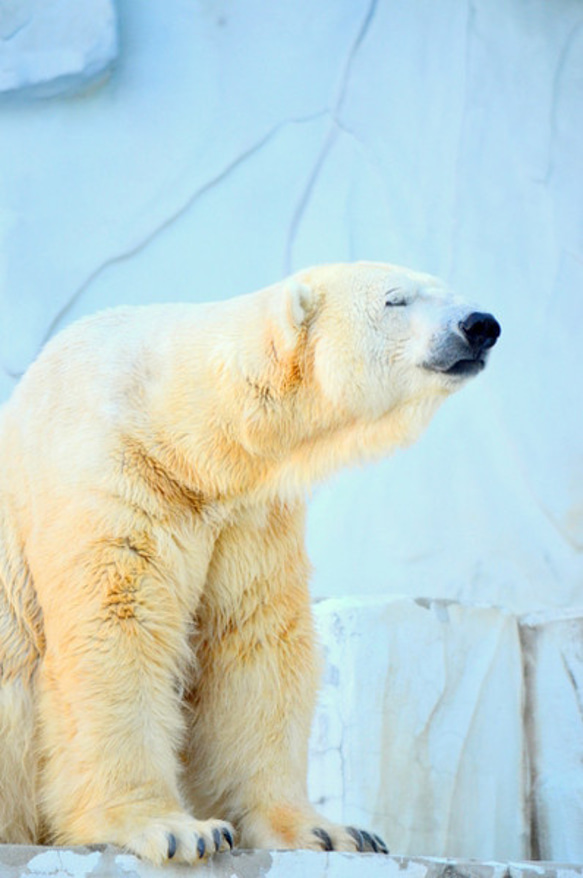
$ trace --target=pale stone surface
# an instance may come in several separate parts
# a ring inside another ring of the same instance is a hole
[[[69,94],[86,88],[109,70],[117,54],[117,22],[112,0],[6,0],[0,2],[0,92],[23,92],[43,96],[53,96],[64,93]]]
[[[282,878],[403,878],[577,878],[583,874],[583,865],[518,862],[485,862],[427,858],[388,857],[384,855],[269,851],[239,851],[217,855],[192,870],[171,863],[159,869],[111,847],[85,848],[48,848],[0,845],[0,873],[3,878],[90,878],[155,878],[175,878],[191,873],[206,878],[260,878],[270,874]]]
[[[583,612],[567,611],[561,614],[544,613],[523,618],[521,626],[525,664],[526,696],[526,733],[532,782],[532,813],[534,853],[544,859],[583,861]]]
[[[377,831],[395,854],[489,858],[522,858],[530,854],[525,791],[521,654],[516,620],[511,614],[490,608],[464,606],[444,601],[424,601],[405,598],[360,600],[346,598],[323,601],[314,607],[325,656],[324,682],[310,746],[310,796],[329,818]]]

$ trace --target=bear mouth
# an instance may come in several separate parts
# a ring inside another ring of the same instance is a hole
[[[485,360],[481,358],[473,358],[469,359],[460,359],[448,368],[441,370],[444,374],[463,377],[468,376],[472,376],[479,373],[485,366]]]
[[[486,364],[485,358],[481,357],[464,357],[449,363],[442,363],[435,361],[423,364],[425,369],[445,375],[453,377],[465,378],[474,376],[483,370]]]

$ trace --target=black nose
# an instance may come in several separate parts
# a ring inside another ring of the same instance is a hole
[[[492,347],[496,342],[500,334],[501,330],[500,326],[496,320],[491,314],[478,312],[471,312],[464,320],[459,323],[459,327],[463,333],[470,346],[475,353],[479,353]]]

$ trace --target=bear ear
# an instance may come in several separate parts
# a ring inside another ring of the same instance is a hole
[[[297,331],[308,324],[313,316],[316,309],[316,297],[312,288],[306,284],[292,278],[286,285],[288,314],[290,322]]]
[[[279,302],[279,312],[276,317],[277,331],[276,347],[281,350],[282,354],[294,349],[297,344],[300,332],[309,325],[316,312],[318,301],[315,291],[308,285],[295,278],[292,278],[285,282],[282,292],[282,297]]]

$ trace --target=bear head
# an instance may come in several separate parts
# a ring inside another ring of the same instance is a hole
[[[349,461],[371,459],[415,440],[442,400],[483,369],[501,330],[495,318],[464,302],[435,277],[383,263],[361,262],[312,267],[262,292],[258,303],[268,314],[255,376],[246,378],[254,392],[246,397],[246,446],[286,460],[281,465],[288,473],[295,467],[303,471],[302,481],[311,481]]]

